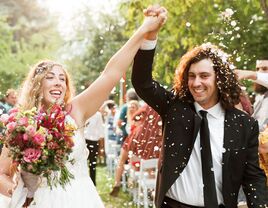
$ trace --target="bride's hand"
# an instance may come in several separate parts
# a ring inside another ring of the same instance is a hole
[[[167,19],[167,10],[163,7],[158,6],[160,5],[153,5],[155,6],[150,6],[146,9],[143,11],[145,18],[142,26],[147,29],[146,35],[144,37],[145,39],[152,40],[156,39],[158,32],[163,25],[164,25]]]
[[[145,9],[143,11],[144,16],[158,16],[162,13],[167,13],[167,12],[166,8],[162,7],[159,5],[151,5],[149,6]]]
[[[17,186],[17,182],[12,180],[13,179],[9,176],[4,174],[1,174],[0,177],[0,193],[8,197],[11,197],[14,191]]]
[[[13,193],[17,186],[17,183],[13,183],[15,184],[7,190],[7,193],[9,197],[12,197]]]

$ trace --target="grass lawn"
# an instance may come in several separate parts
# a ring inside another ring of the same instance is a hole
[[[114,182],[113,178],[108,177],[108,172],[106,167],[101,165],[98,165],[97,168],[97,178],[96,180],[98,193],[99,193],[105,205],[105,208],[133,208],[135,207],[133,204],[131,197],[128,193],[124,193],[121,189],[118,196],[119,197],[111,197],[109,194],[112,189],[113,184]]]

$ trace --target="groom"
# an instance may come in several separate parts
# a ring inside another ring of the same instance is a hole
[[[225,54],[215,46],[207,44],[195,48],[182,57],[181,62],[176,71],[173,91],[168,91],[152,78],[152,67],[155,48],[155,40],[159,30],[146,34],[144,43],[136,55],[133,66],[132,81],[134,87],[139,96],[157,111],[163,121],[163,132],[164,138],[160,158],[156,194],[156,208],[174,208],[197,207],[215,208],[217,207],[236,208],[239,188],[242,185],[247,198],[248,207],[252,208],[261,207],[268,207],[268,191],[265,185],[266,179],[263,171],[259,168],[258,157],[258,124],[255,120],[236,108],[241,90],[232,70],[231,64],[224,59]],[[145,15],[156,16],[167,12],[163,7],[151,6],[144,11]]]

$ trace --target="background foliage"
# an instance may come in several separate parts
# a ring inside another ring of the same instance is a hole
[[[51,19],[47,18],[48,14],[46,11],[39,7],[35,1],[19,0],[20,1],[12,0],[1,0],[0,3],[0,47],[0,91],[2,96],[8,88],[18,88],[29,68],[31,66],[39,60],[45,58],[47,59],[55,57],[56,51],[61,43],[59,35],[56,29],[56,25]]]
[[[169,20],[159,35],[155,63],[154,76],[163,84],[171,87],[175,69],[181,56],[190,48],[208,41],[222,46],[225,51],[233,55],[233,61],[238,68],[254,69],[256,59],[268,57],[268,17],[267,0],[246,0],[242,1],[236,0],[161,0],[157,1],[149,0],[125,0],[119,1],[118,9],[112,13],[99,13],[97,21],[92,13],[89,6],[85,8],[76,15],[75,33],[71,38],[67,39],[60,34],[57,25],[59,20],[53,16],[35,0],[0,0],[0,91],[3,95],[7,88],[18,88],[29,68],[40,59],[52,59],[64,63],[73,76],[77,92],[81,91],[97,77],[104,68],[107,61],[141,23],[143,17],[142,10],[150,4],[158,3],[166,7],[169,12]],[[233,14],[226,17],[226,12],[231,10]],[[250,82],[245,84],[249,86]]]
[[[175,69],[178,64],[180,58],[187,50],[205,42],[210,42],[222,46],[226,52],[233,55],[233,61],[238,68],[243,68],[254,69],[256,58],[267,57],[268,53],[268,19],[259,1],[255,0],[236,1],[230,0],[223,1],[219,0],[183,0],[177,1],[165,0],[161,0],[159,4],[164,6],[168,9],[169,15],[168,21],[160,34],[157,49],[157,55],[155,59],[155,69],[154,74],[157,79],[168,85],[172,85],[172,79]],[[154,4],[156,1],[145,0],[141,1],[126,1],[121,4],[121,10],[128,22],[126,33],[128,34],[141,22],[142,16],[142,11],[147,5]],[[226,9],[230,9],[235,13],[228,18],[223,18],[222,16]]]

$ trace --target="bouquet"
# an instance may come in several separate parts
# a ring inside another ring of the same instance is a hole
[[[50,188],[59,184],[63,187],[74,177],[68,170],[66,166],[66,162],[75,162],[68,157],[72,151],[72,148],[74,144],[72,137],[76,126],[66,122],[66,117],[67,113],[58,105],[54,105],[47,110],[41,109],[39,112],[35,107],[30,110],[23,111],[19,108],[14,108],[9,111],[9,115],[3,114],[0,118],[0,127],[4,129],[0,136],[0,140],[9,150],[9,155],[15,164],[20,166],[22,173],[26,172],[40,177],[45,177]]]
[[[267,178],[268,176],[268,153],[262,153],[264,154],[260,154],[260,164],[261,168],[265,171]],[[260,145],[262,145],[266,143],[267,145],[268,141],[268,125],[265,130],[262,132],[260,132],[259,137]],[[267,186],[268,184],[268,179],[267,181]]]

